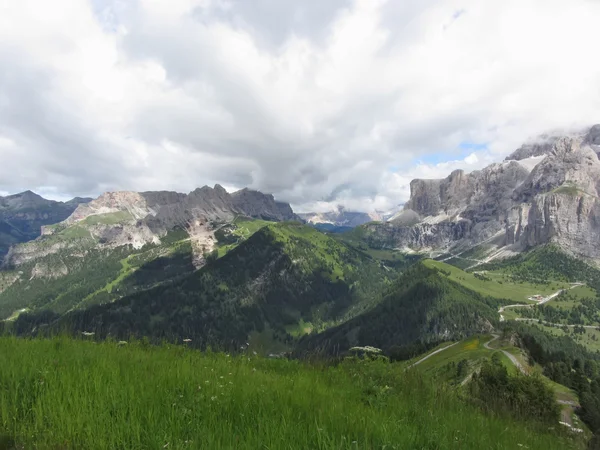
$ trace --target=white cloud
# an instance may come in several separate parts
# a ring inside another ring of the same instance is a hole
[[[582,0],[507,0],[499,3],[470,0],[428,0],[411,4],[380,0],[290,1],[258,0],[251,5],[241,0],[177,0],[173,1],[73,0],[28,0],[0,5],[0,63],[4,69],[0,78],[0,190],[44,189],[56,196],[97,194],[106,189],[173,189],[187,192],[202,184],[223,183],[231,189],[245,185],[270,192],[302,209],[340,203],[351,209],[387,209],[407,200],[409,181],[414,177],[443,177],[456,168],[475,169],[502,158],[530,136],[551,128],[587,125],[600,120],[600,60],[595,57],[600,3]],[[465,155],[460,143],[487,144],[487,148]],[[438,164],[418,163],[433,156]]]

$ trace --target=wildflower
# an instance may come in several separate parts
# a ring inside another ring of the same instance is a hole
[[[212,396],[211,399],[211,401],[214,401],[218,398],[216,396]]]
[[[225,377],[221,376],[220,375],[220,379],[223,379]]]
[[[255,372],[256,372],[256,368],[253,368],[252,371]]]

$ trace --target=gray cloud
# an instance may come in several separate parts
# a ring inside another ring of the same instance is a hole
[[[127,189],[137,190],[168,189],[187,191],[204,184],[221,183],[230,188],[248,186],[270,192],[302,209],[323,208],[339,203],[358,210],[383,209],[405,202],[411,177],[443,176],[456,167],[476,169],[511,152],[524,138],[553,127],[593,123],[600,108],[600,61],[594,58],[594,15],[600,13],[598,3],[575,0],[579,7],[565,11],[561,0],[506,0],[501,6],[469,0],[398,2],[379,0],[292,1],[270,0],[173,0],[167,3],[153,0],[58,0],[51,5],[40,0],[13,1],[0,23],[0,64],[9,70],[0,71],[0,192],[35,188],[61,198],[70,195],[98,195],[102,190]],[[465,157],[461,143],[489,144]],[[544,7],[545,16],[527,17]]]

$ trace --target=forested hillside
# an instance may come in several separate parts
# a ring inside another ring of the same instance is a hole
[[[417,263],[403,274],[386,292],[381,303],[371,310],[339,326],[326,331],[320,334],[307,336],[299,344],[299,353],[308,352],[322,352],[328,354],[337,354],[357,345],[363,346],[368,345],[394,352],[394,347],[402,347],[417,343],[429,343],[463,337],[480,332],[489,332],[498,322],[497,308],[507,301],[491,297],[486,297],[449,280],[437,269],[428,267],[422,263]]]
[[[264,226],[247,240],[220,258],[213,260],[205,267],[179,281],[167,283],[152,289],[125,297],[113,303],[93,306],[83,311],[74,311],[62,318],[48,313],[35,315],[21,314],[14,324],[14,329],[23,334],[36,329],[62,330],[95,332],[98,336],[130,337],[128,335],[147,336],[158,340],[189,338],[198,347],[238,348],[252,338],[263,343],[265,350],[286,349],[296,336],[312,330],[321,330],[349,319],[372,307],[380,300],[379,289],[384,289],[396,273],[373,259],[307,226],[291,222]]]

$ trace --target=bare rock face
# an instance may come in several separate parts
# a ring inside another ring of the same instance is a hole
[[[220,224],[229,222],[239,215],[276,221],[297,219],[289,204],[275,201],[273,196],[245,189],[230,195],[220,184],[212,188],[205,186],[186,194],[167,191],[133,192],[126,191],[105,193],[88,203],[78,205],[74,211],[60,223],[43,227],[42,234],[46,239],[31,242],[27,244],[13,247],[5,258],[5,265],[17,266],[42,256],[67,251],[78,251],[82,248],[91,247],[112,248],[127,245],[140,248],[149,243],[158,243],[171,230],[176,228],[185,229],[190,236],[197,266],[204,264],[204,254],[209,253],[215,246],[214,230]],[[39,269],[40,277],[45,272]]]
[[[289,204],[275,201],[272,195],[267,195],[246,188],[232,194],[231,198],[234,208],[245,215],[266,220],[283,221],[300,219],[293,212]]]
[[[382,219],[381,215],[377,213],[370,213],[351,211],[346,210],[343,206],[337,206],[334,210],[322,213],[306,213],[298,214],[299,217],[309,223],[314,224],[327,224],[338,227],[356,227],[372,221],[381,221]]]
[[[600,164],[596,148],[600,143],[600,124],[583,131],[570,133],[564,136],[547,135],[521,147],[500,164],[493,164],[482,170],[467,174],[458,170],[441,180],[412,180],[411,185],[411,197],[404,211],[387,224],[369,226],[368,239],[375,245],[425,251],[450,252],[492,242],[496,246],[514,252],[551,242],[574,254],[587,258],[600,259]],[[535,161],[531,171],[521,161],[528,159]]]
[[[506,243],[517,245],[522,249],[545,243],[552,242],[575,254],[594,259],[600,258],[600,205],[599,200],[600,176],[600,162],[595,152],[585,139],[569,138],[565,137],[557,140],[549,155],[539,164],[533,170],[526,181],[515,191],[513,198],[516,204],[506,213]]]

